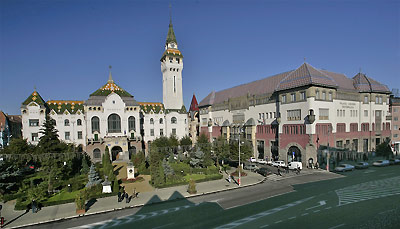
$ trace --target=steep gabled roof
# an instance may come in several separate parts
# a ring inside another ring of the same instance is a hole
[[[25,106],[32,102],[34,102],[38,104],[40,106],[46,106],[45,102],[38,92],[35,90],[22,104],[22,106]]]
[[[170,21],[168,32],[167,36],[166,43],[175,42],[177,44],[178,44],[176,40],[176,39],[173,28],[172,21]]]
[[[338,87],[337,83],[333,79],[333,78],[323,72],[316,69],[307,63],[305,63],[285,77],[276,87],[276,91],[286,90],[287,89],[299,87],[309,85],[318,85],[330,87]]]
[[[189,111],[199,111],[197,100],[194,94],[193,95]]]

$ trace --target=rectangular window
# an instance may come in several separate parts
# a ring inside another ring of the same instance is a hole
[[[39,126],[39,119],[29,119],[29,126]]]
[[[78,131],[77,133],[78,139],[82,139],[82,131]]]
[[[382,104],[383,103],[382,98],[382,96],[379,96],[379,104]]]
[[[286,95],[282,95],[282,103],[286,103]]]
[[[65,140],[70,140],[70,132],[65,132]]]
[[[329,100],[332,101],[332,92],[329,92]]]
[[[398,117],[396,117],[398,116],[394,117],[394,121],[398,121]]]
[[[150,136],[154,136],[154,129],[150,129]]]
[[[172,130],[172,135],[176,135],[176,129],[174,127]]]
[[[322,99],[325,100],[326,100],[326,92],[323,92],[322,95]]]
[[[301,109],[297,109],[295,110],[288,110],[287,113],[287,120],[291,121],[292,120],[300,120],[301,118]]]
[[[336,132],[346,132],[346,128],[345,123],[339,123],[341,124],[337,124],[337,128]]]
[[[336,141],[336,147],[339,148],[343,148],[343,141]]]
[[[379,103],[379,98],[380,97],[376,96],[376,100],[375,103]]]
[[[351,123],[350,126],[350,131],[353,132],[357,132],[358,130],[358,124],[356,123]]]
[[[179,65],[180,61],[180,58],[176,58],[176,61]]]
[[[364,103],[368,103],[368,96],[364,96]]]
[[[325,108],[320,108],[319,111],[319,119],[322,120],[329,120],[329,109]]]
[[[160,136],[163,136],[164,135],[163,130],[164,129],[160,129]]]
[[[32,133],[31,135],[33,143],[34,142],[35,142],[39,141],[38,134],[39,133]]]
[[[368,110],[364,110],[364,117],[368,117]]]
[[[394,125],[394,130],[398,130],[398,125]]]
[[[291,102],[295,102],[296,100],[296,95],[297,94],[293,93],[291,95]]]
[[[301,101],[306,100],[306,93],[305,92],[301,92],[300,95],[300,100],[303,100]]]
[[[319,99],[320,95],[319,96],[319,91],[316,91],[316,99]]]
[[[394,134],[394,138],[397,138],[398,136],[398,134]]]

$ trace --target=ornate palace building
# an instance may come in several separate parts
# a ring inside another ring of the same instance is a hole
[[[380,142],[391,135],[390,124],[389,102],[390,92],[388,87],[361,73],[356,74],[353,78],[348,78],[343,74],[315,68],[308,63],[304,63],[297,69],[285,72],[252,82],[217,92],[213,91],[199,103],[200,115],[200,130],[211,138],[216,138],[221,135],[228,139],[236,138],[239,131],[244,131],[243,136],[253,143],[255,158],[279,159],[287,162],[294,161],[301,161],[304,165],[311,160],[315,162],[317,158],[317,150],[321,145],[361,152],[373,151]]]
[[[189,121],[187,112],[183,102],[182,81],[183,57],[178,46],[171,21],[170,23],[164,52],[161,58],[161,65],[163,88],[163,103],[156,102],[152,103],[136,101],[133,96],[115,83],[110,72],[106,84],[91,94],[87,101],[53,100],[45,101],[36,90],[23,102],[21,107],[23,131],[23,137],[33,144],[37,144],[41,136],[40,129],[44,122],[47,114],[56,121],[56,127],[59,133],[60,140],[78,145],[91,156],[94,161],[100,161],[107,145],[113,160],[119,159],[128,160],[132,154],[140,150],[147,152],[150,144],[156,137],[175,135],[179,139],[188,134]]]

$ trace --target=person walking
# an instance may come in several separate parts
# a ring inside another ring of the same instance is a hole
[[[125,195],[126,203],[129,203],[130,199],[128,194],[126,191]]]
[[[37,207],[35,199],[33,199],[32,202],[32,213],[37,213]]]

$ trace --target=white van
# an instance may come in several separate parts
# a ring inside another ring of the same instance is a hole
[[[288,167],[288,168],[293,170],[299,168],[301,171],[302,169],[302,163],[300,162],[289,162]]]
[[[274,161],[273,163],[272,161],[272,166],[279,167],[277,166],[283,167],[287,166],[286,165],[284,161]]]

